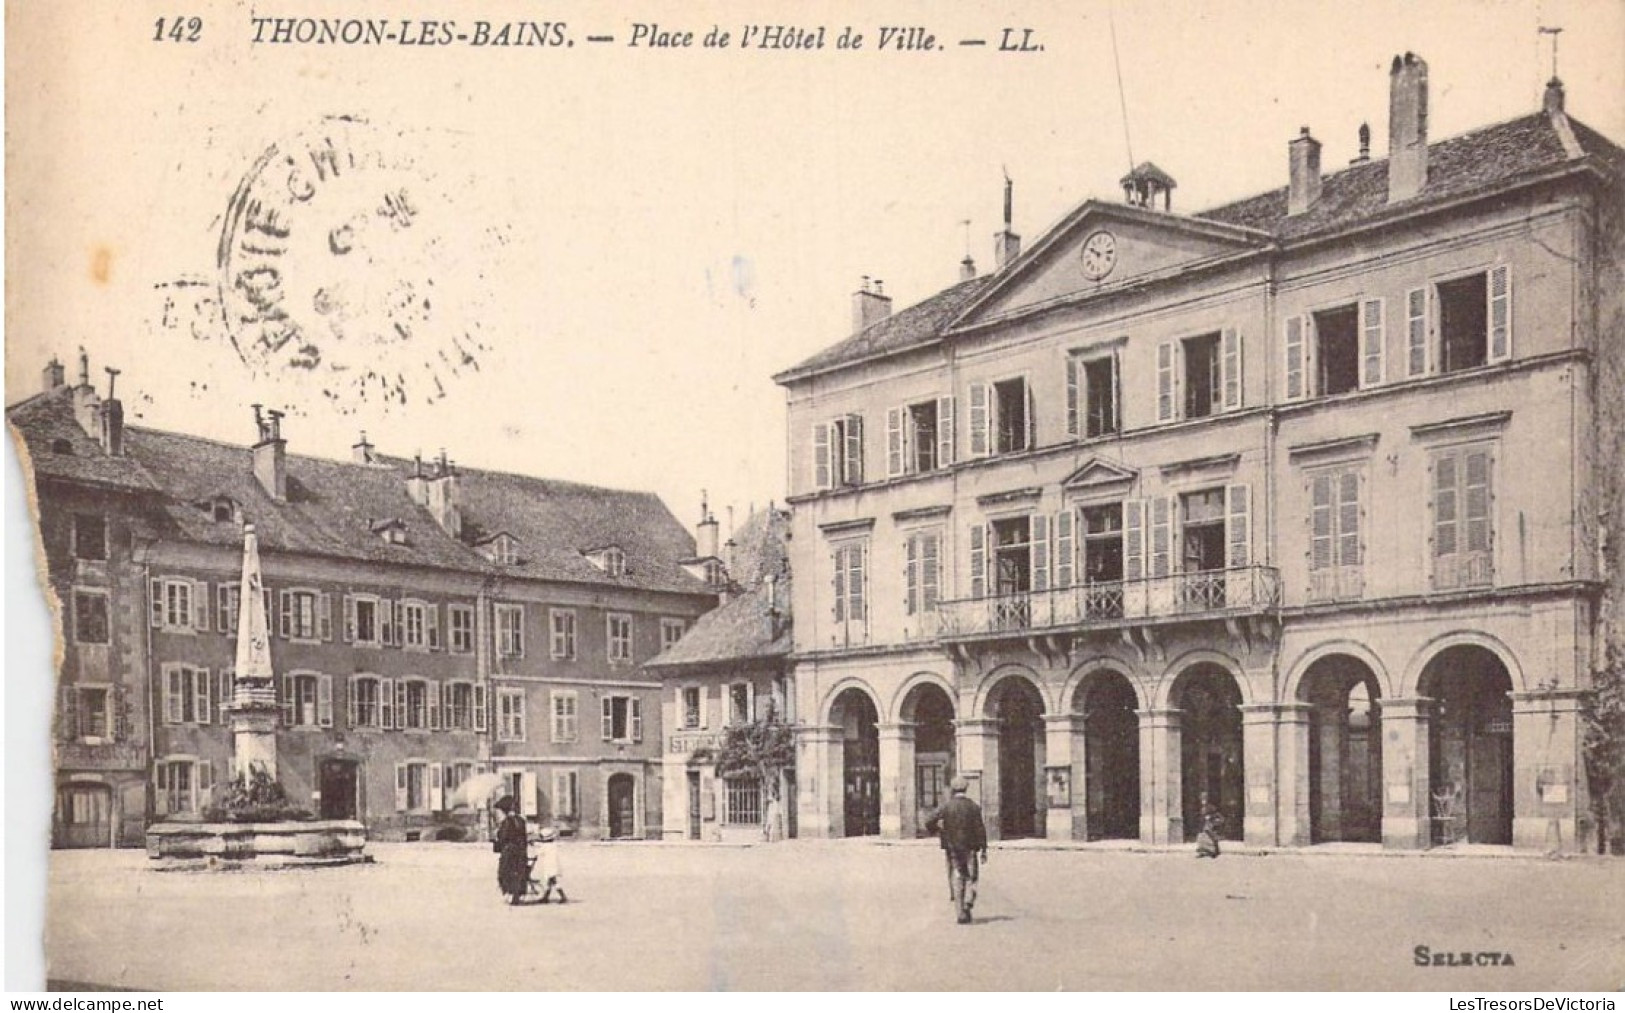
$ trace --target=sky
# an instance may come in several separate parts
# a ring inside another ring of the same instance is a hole
[[[990,270],[1006,172],[1015,183],[1015,229],[1029,246],[1070,208],[1090,197],[1113,199],[1130,160],[1152,160],[1178,180],[1173,209],[1189,213],[1286,183],[1288,140],[1310,126],[1330,168],[1354,158],[1359,124],[1370,122],[1376,155],[1385,147],[1388,60],[1410,49],[1430,63],[1430,136],[1438,139],[1536,110],[1552,63],[1547,26],[1561,26],[1559,65],[1572,115],[1625,143],[1625,5],[1613,0],[1025,3],[549,4],[575,46],[516,48],[254,45],[252,16],[400,17],[399,4],[302,2],[274,11],[237,2],[191,4],[203,17],[198,42],[153,41],[155,11],[76,0],[8,14],[6,401],[33,394],[46,358],[87,352],[99,387],[112,364],[131,422],[248,444],[254,435],[249,403],[282,408],[291,452],[343,457],[362,429],[382,452],[438,454],[472,465],[658,492],[684,523],[697,521],[702,488],[720,518],[786,496],[784,394],[770,376],[850,333],[850,297],[863,275],[881,278],[900,309],[954,282],[965,253]],[[218,302],[220,279],[253,280],[237,192],[275,199],[279,156],[340,129],[373,167],[282,211],[294,220],[282,291],[306,335],[322,333],[320,367],[288,368],[287,353],[240,355]],[[740,50],[744,25],[826,26],[823,51]],[[535,3],[483,0],[448,10],[461,22],[540,18]],[[940,45],[931,52],[876,52],[880,25],[923,26]],[[635,23],[695,33],[691,49],[626,46]],[[1031,29],[1032,52],[999,52],[1003,28]],[[862,51],[834,49],[845,25],[867,36]],[[700,47],[713,25],[736,36],[728,50]],[[391,219],[379,197],[406,193],[406,211]],[[223,234],[238,253],[218,264]]]

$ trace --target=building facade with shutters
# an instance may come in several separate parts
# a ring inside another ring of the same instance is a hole
[[[232,731],[222,707],[231,697],[244,522],[257,528],[282,718],[277,737],[278,776],[294,802],[324,817],[360,817],[377,839],[422,839],[478,831],[484,814],[457,790],[474,773],[498,772],[526,814],[587,837],[635,837],[659,832],[658,685],[637,670],[717,601],[692,537],[653,495],[382,456],[363,437],[348,462],[288,454],[279,416],[257,411],[258,440],[251,448],[123,425],[121,404],[91,388],[86,365],[72,386],[53,362],[41,393],[7,409],[32,466],[49,583],[59,605],[63,650],[56,740],[57,846],[139,845],[149,820],[200,818],[231,768]]]
[[[1406,849],[1460,841],[1572,850],[1589,834],[1577,706],[1619,625],[1621,495],[1621,150],[1565,113],[1562,85],[1553,81],[1539,112],[1438,142],[1427,138],[1427,64],[1409,53],[1392,63],[1388,157],[1371,159],[1364,128],[1358,158],[1323,174],[1320,143],[1306,130],[1287,146],[1287,187],[1193,215],[1173,210],[1173,178],[1147,162],[1124,178],[1124,202],[1087,200],[1026,251],[1006,218],[991,276],[966,263],[958,284],[899,313],[868,281],[854,297],[854,334],[775,378],[788,389],[797,697],[802,723],[798,818],[803,835],[916,835],[951,772],[970,779],[994,836],[1179,842],[1193,838],[1204,797],[1223,813],[1226,835],[1263,846],[1363,840]]]

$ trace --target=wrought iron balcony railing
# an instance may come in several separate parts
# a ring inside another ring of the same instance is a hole
[[[1077,627],[1121,625],[1126,622],[1182,617],[1218,617],[1259,612],[1280,605],[1280,578],[1274,567],[1252,566],[1113,582],[1091,583],[1039,591],[939,602],[940,636],[951,637],[1038,631]]]

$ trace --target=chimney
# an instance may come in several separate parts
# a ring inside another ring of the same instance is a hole
[[[365,465],[375,464],[374,447],[368,439],[365,431],[361,431],[358,441],[352,445],[352,457],[353,463]]]
[[[1543,110],[1549,115],[1554,116],[1565,113],[1565,93],[1563,84],[1560,79],[1554,76],[1546,85],[1543,100]]]
[[[960,270],[959,277],[961,281],[966,281],[974,279],[977,274],[975,262],[968,253],[960,263]]]
[[[109,386],[107,398],[100,406],[100,430],[99,435],[104,452],[111,456],[123,456],[124,420],[122,404],[116,397],[116,378],[120,370],[110,367],[104,367],[109,379]]]
[[[861,331],[890,315],[891,307],[891,299],[883,293],[883,282],[877,278],[872,281],[867,275],[862,278],[859,290],[853,294],[853,333]]]
[[[696,527],[696,553],[699,558],[719,557],[719,534],[720,526],[714,515],[709,510],[708,503],[702,492],[702,516]]]
[[[1021,237],[1013,232],[1013,182],[1007,174],[1005,178],[1003,209],[1004,229],[995,235],[995,267],[1000,270],[1019,257],[1021,246]]]
[[[1428,117],[1427,64],[1412,52],[1394,58],[1390,71],[1389,156],[1389,203],[1414,197],[1425,186],[1427,178],[1427,121]]]
[[[75,420],[87,435],[100,442],[103,436],[99,396],[89,382],[89,362],[88,355],[82,347],[79,356],[79,382],[72,388],[72,406]]]
[[[1300,136],[1289,143],[1289,174],[1288,215],[1298,215],[1307,211],[1318,201],[1321,191],[1321,167],[1320,163],[1321,143],[1312,137],[1308,126],[1303,126],[1300,131]]]
[[[408,490],[414,501],[427,510],[439,526],[453,538],[461,538],[460,492],[458,477],[443,448],[437,460],[432,463],[431,470],[425,475],[420,455],[415,460],[414,475],[408,479]]]
[[[286,444],[280,433],[280,421],[284,413],[272,410],[263,410],[262,405],[257,404],[253,406],[259,441],[252,447],[254,473],[262,488],[274,499],[280,502],[286,500]]]
[[[1358,131],[1358,156],[1350,161],[1351,165],[1367,163],[1370,159],[1370,144],[1371,134],[1369,124],[1362,121]]]
[[[54,355],[42,371],[43,390],[48,393],[56,390],[65,386],[65,369],[63,365]]]

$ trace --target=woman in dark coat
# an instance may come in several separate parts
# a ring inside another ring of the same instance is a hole
[[[1212,804],[1207,794],[1203,793],[1201,797],[1200,810],[1201,824],[1197,839],[1197,857],[1217,858],[1220,854],[1219,835],[1223,827],[1224,820],[1218,808]]]
[[[525,895],[529,877],[529,864],[527,850],[527,832],[525,820],[516,812],[517,804],[513,796],[503,796],[493,807],[504,815],[494,837],[493,848],[500,856],[498,867],[498,883],[502,894],[508,897],[510,904],[518,905]]]

